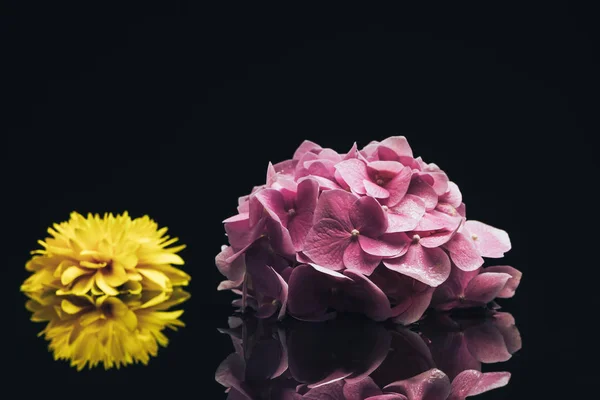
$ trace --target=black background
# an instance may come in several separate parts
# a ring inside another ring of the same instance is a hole
[[[25,7],[4,9],[1,22],[3,72],[2,147],[4,216],[3,237],[10,256],[5,266],[4,290],[11,293],[9,320],[3,323],[15,332],[13,342],[5,343],[16,361],[7,364],[18,385],[65,393],[71,385],[84,385],[96,393],[154,395],[165,392],[202,398],[226,398],[214,380],[214,370],[232,350],[229,340],[215,329],[226,325],[231,294],[215,291],[220,278],[213,259],[225,239],[221,221],[236,212],[237,198],[265,180],[267,162],[287,159],[304,138],[345,153],[355,140],[360,146],[398,134],[406,135],[416,155],[441,166],[460,187],[470,216],[509,231],[514,249],[500,263],[513,265],[525,273],[517,296],[501,304],[514,315],[523,337],[523,349],[505,365],[514,375],[508,387],[477,398],[557,398],[581,390],[594,379],[594,369],[585,362],[595,346],[595,335],[589,317],[598,301],[592,297],[598,265],[594,243],[597,210],[595,141],[598,56],[591,10],[550,4],[539,7],[464,7],[432,6],[420,10],[370,6],[290,7],[230,4],[222,8],[175,3],[162,7],[99,9]],[[68,219],[70,212],[129,212],[133,217],[147,214],[189,246],[182,253],[192,280],[183,318],[188,327],[169,335],[172,343],[145,367],[132,366],[120,371],[76,371],[51,359],[44,340],[35,336],[42,326],[30,322],[18,287],[27,274],[23,266],[50,224]]]

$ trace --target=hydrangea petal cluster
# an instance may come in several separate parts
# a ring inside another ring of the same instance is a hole
[[[415,156],[405,137],[395,135],[380,142],[373,141],[360,150],[355,143],[347,153],[340,153],[309,141],[302,142],[291,159],[267,166],[266,182],[238,200],[238,213],[223,222],[229,242],[216,257],[217,268],[227,279],[219,284],[218,290],[231,290],[242,297],[233,303],[241,308],[252,307],[264,318],[277,313],[281,319],[287,313],[302,320],[324,320],[332,317],[336,311],[360,312],[376,320],[392,319],[405,325],[417,321],[432,304],[441,309],[486,304],[498,297],[511,297],[518,285],[521,273],[508,266],[482,268],[485,258],[502,258],[512,245],[505,231],[475,220],[467,220],[465,203],[458,187],[439,166]],[[475,281],[469,288],[465,287],[467,281]]]
[[[48,323],[41,333],[50,343],[49,347],[55,358],[69,360],[72,366],[80,370],[86,366],[93,367],[101,363],[106,369],[139,362],[146,364],[151,356],[155,356],[159,345],[166,346],[168,340],[162,332],[165,328],[176,328],[183,325],[179,318],[183,311],[166,311],[171,307],[181,303],[190,296],[180,288],[188,285],[191,278],[188,274],[172,265],[181,265],[185,262],[177,253],[186,246],[169,247],[179,240],[166,235],[167,228],[161,228],[147,216],[133,219],[126,212],[120,215],[106,214],[102,216],[89,214],[85,217],[73,211],[68,221],[57,224],[47,230],[51,236],[39,242],[42,248],[32,252],[33,256],[26,264],[26,269],[32,273],[20,287],[28,298],[27,307],[32,313],[32,321]]]

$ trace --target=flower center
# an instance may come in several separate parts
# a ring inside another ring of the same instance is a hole
[[[294,208],[290,208],[287,213],[288,213],[289,216],[294,216],[296,214],[296,210]]]
[[[114,315],[114,308],[112,304],[107,302],[104,302],[100,308],[101,311],[103,315],[107,318],[112,318]]]
[[[353,229],[351,232],[352,236],[354,237],[358,237],[360,233],[357,229]]]
[[[412,239],[413,243],[418,243],[420,241],[421,237],[417,234],[413,235]]]
[[[384,180],[380,178],[381,179],[377,179],[376,183],[378,184],[376,185],[382,186],[384,184]]]
[[[478,240],[478,236],[476,234],[472,234],[471,236],[474,241]]]
[[[389,209],[386,205],[383,205],[382,208],[386,213]]]

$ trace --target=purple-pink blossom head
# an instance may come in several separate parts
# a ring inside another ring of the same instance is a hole
[[[500,258],[512,247],[506,231],[466,218],[466,208],[459,188],[438,165],[416,158],[405,137],[396,135],[379,142],[373,141],[360,150],[355,143],[347,153],[341,153],[309,141],[303,142],[290,159],[268,166],[265,181],[252,189],[251,194],[238,198],[238,213],[224,221],[228,242],[216,258],[217,268],[227,278],[218,286],[219,290],[231,290],[242,297],[233,303],[243,309],[253,308],[261,318],[276,314],[282,319],[287,313],[302,320],[322,320],[330,318],[337,312],[358,312],[376,320],[392,320],[406,325],[418,321],[429,307],[446,310],[458,307],[484,306],[498,297],[512,297],[519,283],[522,273],[509,266],[483,267],[484,258]]]

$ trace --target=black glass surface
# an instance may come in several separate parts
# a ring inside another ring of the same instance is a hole
[[[597,300],[595,183],[597,172],[595,100],[598,80],[594,12],[573,6],[432,6],[421,10],[363,4],[360,8],[313,5],[204,4],[167,2],[163,4],[100,9],[85,4],[74,8],[52,4],[8,6],[1,16],[3,44],[2,106],[3,242],[10,255],[3,268],[2,291],[8,294],[3,383],[25,394],[70,397],[98,395],[107,398],[170,398],[226,399],[225,386],[214,379],[218,368],[236,349],[252,345],[266,356],[246,359],[243,379],[256,394],[283,383],[271,377],[282,346],[277,331],[285,332],[286,341],[291,378],[303,386],[345,375],[371,374],[378,388],[435,367],[452,377],[466,366],[511,373],[508,385],[479,395],[476,399],[584,399],[596,380],[593,316]],[[232,294],[215,290],[222,279],[213,261],[226,239],[221,221],[235,213],[237,199],[265,180],[267,163],[287,159],[305,138],[340,151],[393,135],[406,135],[415,153],[441,166],[460,187],[470,216],[508,231],[513,248],[500,263],[517,267],[524,275],[515,298],[499,300],[500,312],[513,317],[522,343],[503,343],[511,357],[503,362],[484,362],[463,349],[469,336],[502,339],[503,333],[481,321],[482,315],[437,316],[432,313],[413,327],[377,324],[349,315],[321,326],[286,319],[277,326],[245,315],[243,321],[233,319]],[[183,304],[185,328],[167,334],[170,343],[145,365],[77,371],[65,362],[54,361],[44,339],[36,336],[44,326],[32,322],[19,286],[28,275],[24,265],[51,223],[63,221],[73,212],[128,212],[133,216],[149,215],[187,246],[181,253],[190,282],[191,298]],[[419,344],[414,348],[397,341],[405,337]],[[385,359],[372,371],[373,359]]]

